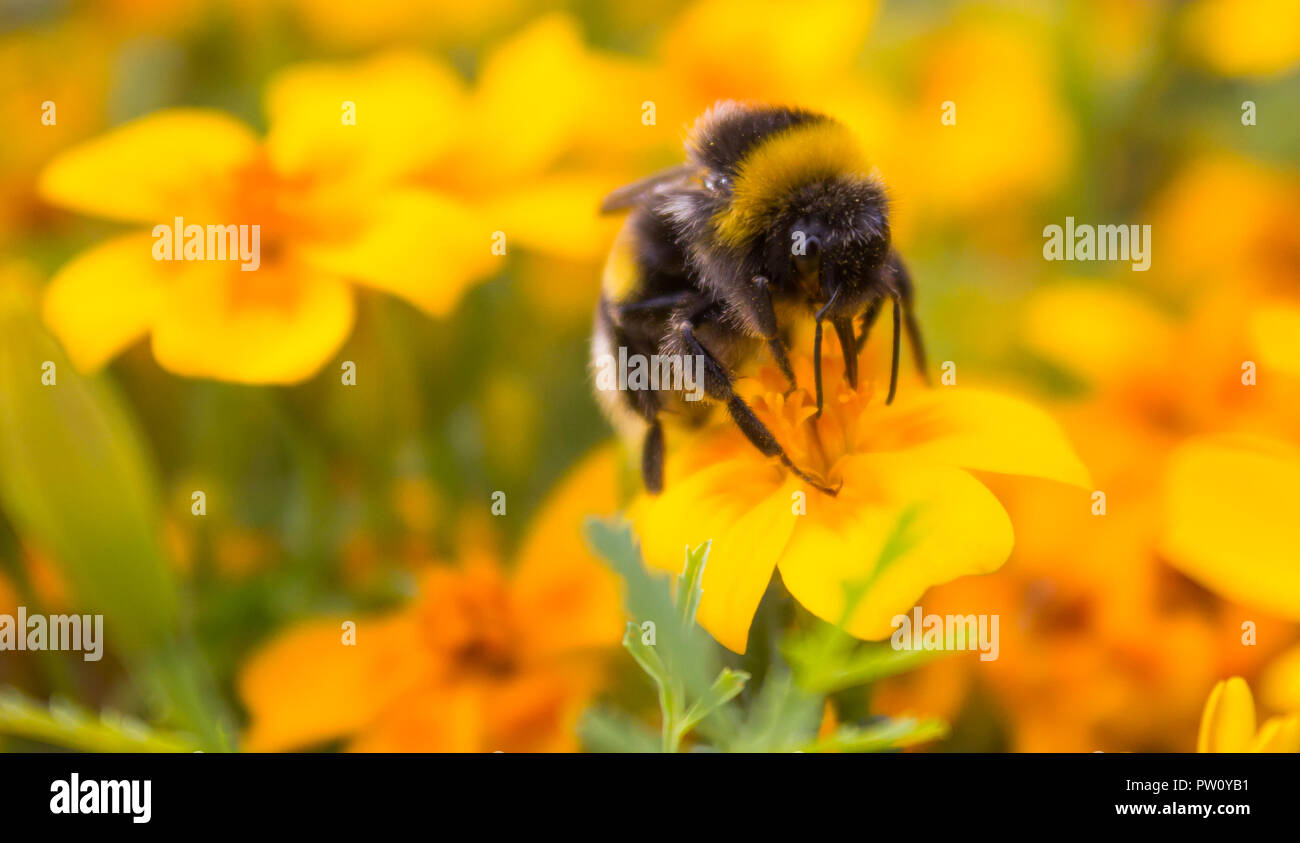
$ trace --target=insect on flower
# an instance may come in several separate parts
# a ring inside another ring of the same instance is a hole
[[[605,410],[621,428],[642,429],[642,474],[647,491],[657,494],[663,487],[664,437],[659,415],[668,411],[698,422],[718,403],[753,445],[823,492],[833,495],[839,490],[813,478],[793,461],[777,439],[733,388],[736,371],[766,348],[793,391],[798,386],[787,353],[793,324],[811,315],[815,323],[813,350],[817,416],[823,407],[821,352],[823,322],[829,322],[844,352],[846,381],[856,388],[858,377],[857,355],[865,345],[870,328],[887,302],[893,309],[893,348],[888,402],[892,402],[897,386],[901,331],[905,326],[918,369],[925,375],[924,351],[914,313],[911,278],[891,244],[887,197],[883,185],[866,170],[857,142],[843,125],[823,115],[797,109],[722,102],[701,116],[687,140],[688,162],[611,193],[601,207],[606,213],[632,209],[607,261],[594,331],[593,360],[607,359],[621,349],[648,357],[655,354],[703,361],[705,402],[685,403],[681,389],[626,391],[622,396],[600,391]]]

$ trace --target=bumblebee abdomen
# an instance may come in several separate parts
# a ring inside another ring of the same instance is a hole
[[[602,275],[602,297],[608,302],[622,302],[635,298],[642,282],[641,260],[638,251],[636,229],[633,218],[629,217],[617,235],[605,262]]]

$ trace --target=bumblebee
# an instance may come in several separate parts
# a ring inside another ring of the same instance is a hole
[[[794,389],[797,384],[786,353],[793,321],[813,317],[815,390],[818,416],[823,404],[821,349],[824,323],[830,324],[844,353],[846,380],[856,388],[859,356],[873,323],[887,302],[893,311],[893,345],[888,404],[897,388],[901,331],[906,330],[918,370],[925,375],[924,351],[914,311],[912,282],[892,244],[885,187],[868,172],[855,141],[845,126],[823,115],[800,109],[721,102],[700,117],[686,139],[688,162],[611,193],[602,203],[602,213],[630,212],[605,266],[592,343],[593,362],[619,353],[702,360],[704,402],[687,402],[681,389],[597,391],[615,425],[642,438],[642,478],[649,493],[662,491],[664,442],[660,413],[673,412],[701,421],[711,405],[721,405],[754,446],[821,491],[837,493],[793,464],[771,432],[733,390],[734,372],[757,354],[769,354]]]

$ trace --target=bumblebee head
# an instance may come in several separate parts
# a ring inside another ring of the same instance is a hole
[[[749,107],[724,102],[707,114],[697,126],[690,145],[693,159],[706,172],[702,183],[711,200],[708,210],[711,239],[720,249],[734,254],[766,276],[780,292],[818,309],[829,304],[825,316],[860,311],[872,294],[879,267],[887,258],[890,242],[887,201],[883,187],[868,171],[856,141],[844,125],[816,113],[773,107]]]
[[[869,299],[875,296],[879,270],[890,251],[890,231],[886,198],[878,182],[853,178],[836,178],[809,184],[796,191],[778,208],[765,245],[764,263],[769,277],[779,288],[800,297],[816,309],[828,305],[826,316],[859,313]]]

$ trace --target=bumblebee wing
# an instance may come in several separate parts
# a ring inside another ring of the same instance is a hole
[[[600,209],[601,213],[606,214],[630,208],[638,204],[649,195],[670,187],[685,183],[699,172],[698,165],[685,163],[620,188],[607,195],[602,202]]]

